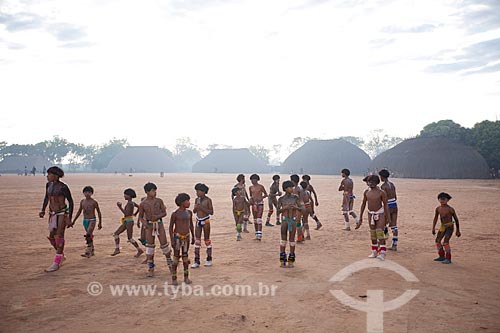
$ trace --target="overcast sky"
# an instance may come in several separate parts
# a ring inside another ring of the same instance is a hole
[[[500,1],[380,0],[233,0],[191,0],[151,1],[99,0],[90,1],[46,0],[35,1],[0,0],[0,141],[11,143],[35,143],[59,135],[75,143],[100,144],[112,138],[127,138],[132,145],[153,145],[173,147],[176,138],[190,136],[201,148],[213,143],[242,147],[259,144],[267,146],[289,142],[296,136],[328,138],[343,136],[366,136],[372,129],[383,128],[389,135],[407,137],[416,135],[425,124],[443,119],[451,119],[468,128],[480,121],[500,119]]]

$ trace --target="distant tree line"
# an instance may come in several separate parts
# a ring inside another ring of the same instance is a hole
[[[129,145],[127,139],[120,139],[114,138],[103,145],[88,145],[72,143],[58,136],[54,136],[52,139],[34,144],[13,144],[9,145],[5,142],[0,142],[0,160],[9,156],[41,156],[56,164],[66,163],[69,170],[87,170],[100,171],[104,170],[112,159]],[[420,131],[418,137],[444,137],[451,138],[473,147],[484,157],[491,168],[500,169],[500,121],[485,121],[475,124],[473,128],[465,128],[451,120],[441,120],[427,125]],[[233,148],[227,145],[214,143],[200,149],[188,136],[176,139],[176,144],[172,152],[165,148],[161,148],[175,161],[179,171],[190,171],[193,164],[200,160],[204,154],[216,149]],[[403,138],[390,136],[381,129],[375,129],[364,139],[359,137],[349,136],[337,137],[343,139],[361,148],[373,158],[384,151],[389,149],[401,142]],[[321,138],[301,137],[295,137],[289,145],[278,144],[268,147],[257,145],[247,147],[253,154],[267,164],[280,164],[280,156],[287,155],[294,151],[310,140],[317,140]]]

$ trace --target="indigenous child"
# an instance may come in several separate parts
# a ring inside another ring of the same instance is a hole
[[[314,199],[311,198],[312,202],[310,215],[315,221],[317,225],[315,229],[315,230],[319,230],[322,226],[322,225],[315,213],[314,208],[314,206],[319,206],[319,203],[316,191],[310,182],[311,177],[308,175],[304,175],[303,174],[302,179],[307,185],[304,189],[310,192],[314,197]]]
[[[232,193],[233,191],[233,213],[236,225],[236,240],[239,241],[242,239],[241,234],[242,230],[242,226],[244,222],[244,217],[245,219],[244,213],[248,207],[248,202],[246,199],[238,189],[239,188],[233,188]]]
[[[396,188],[393,183],[388,180],[390,174],[388,170],[383,169],[378,172],[382,182],[381,189],[386,192],[389,211],[388,213],[390,218],[389,226],[391,229],[393,237],[391,246],[388,250],[397,251],[398,237],[398,233],[397,220],[398,214],[397,199]]]
[[[56,166],[52,166],[47,171],[47,180],[45,196],[39,216],[42,219],[45,215],[46,206],[49,205],[49,219],[48,224],[49,234],[48,239],[56,251],[54,262],[44,271],[51,272],[58,270],[61,265],[64,258],[64,249],[65,239],[64,241],[65,228],[73,226],[72,220],[73,208],[74,204],[69,187],[59,179],[65,176],[63,170]]]
[[[138,258],[138,257],[144,253],[144,252],[139,245],[133,238],[134,218],[138,213],[139,209],[134,213],[134,208],[139,208],[139,205],[132,201],[133,198],[136,198],[136,194],[134,190],[129,188],[124,191],[124,198],[127,202],[124,208],[121,202],[117,202],[117,206],[124,215],[121,219],[121,224],[118,228],[113,234],[115,241],[115,249],[111,256],[115,256],[120,253],[120,239],[119,235],[126,230],[127,234],[128,242],[132,244],[136,248],[137,252],[134,257]]]
[[[358,218],[353,209],[354,199],[355,197],[353,193],[353,189],[354,185],[352,179],[349,177],[350,173],[350,169],[342,169],[341,172],[343,179],[341,182],[338,190],[343,191],[343,195],[342,210],[345,222],[345,226],[343,230],[350,231],[350,227],[349,214],[355,219],[356,223],[360,223],[359,222]]]
[[[139,220],[141,223],[146,225],[146,238],[147,242],[146,247],[146,256],[148,267],[148,272],[147,277],[154,277],[154,269],[155,237],[157,236],[159,240],[161,249],[166,258],[167,264],[171,272],[172,268],[171,250],[167,238],[162,218],[167,215],[166,208],[163,201],[156,197],[157,186],[154,184],[149,182],[144,185],[144,190],[147,196],[139,205]]]
[[[280,177],[281,176],[277,175],[272,176],[273,182],[270,187],[270,192],[268,198],[268,202],[269,208],[265,226],[273,226],[270,222],[271,217],[274,211],[274,207],[277,207],[277,197],[281,197],[282,193],[279,186],[280,184]],[[279,215],[280,214],[276,213],[276,224],[278,225],[282,224],[280,222]]]
[[[380,182],[378,175],[373,175],[368,179],[370,188],[364,191],[359,220],[356,225],[356,230],[362,225],[363,215],[366,206],[368,203],[368,215],[370,231],[372,253],[368,258],[377,258],[383,261],[386,255],[386,248],[385,235],[383,230],[385,225],[390,222],[390,215],[384,212],[389,212],[386,193],[377,186]]]
[[[304,242],[304,237],[302,225],[302,216],[303,212],[301,211],[297,213],[297,218],[296,223],[297,231],[296,229],[297,238],[297,242],[300,243]],[[296,174],[290,175],[290,179],[294,185],[293,194],[295,194],[300,198],[302,198],[304,189],[299,185],[300,179],[300,177]]]
[[[439,256],[433,261],[440,261],[444,264],[451,264],[451,248],[449,243],[454,231],[454,224],[456,224],[456,236],[459,237],[461,236],[459,221],[454,208],[448,205],[448,201],[452,198],[448,193],[442,192],[437,197],[440,204],[435,210],[435,214],[433,222],[432,233],[434,235],[436,234],[435,229],[438,217],[440,217],[441,225],[435,240]],[[441,244],[442,239],[443,243]]]
[[[234,188],[238,188],[242,193],[242,194],[248,202],[249,201],[249,197],[245,186],[245,177],[243,174],[239,174],[236,179],[238,183],[234,185]],[[244,232],[248,232],[247,228],[247,224],[252,224],[249,220],[250,212],[250,208],[248,205],[248,207],[244,214],[244,221],[245,219],[244,226]],[[233,200],[235,196],[231,194],[231,200]]]
[[[195,250],[195,260],[191,267],[196,268],[200,267],[200,259],[201,237],[202,231],[204,236],[204,240],[207,250],[207,258],[204,266],[212,266],[212,243],[210,237],[210,233],[211,215],[214,213],[213,209],[212,200],[206,195],[210,189],[205,184],[199,183],[195,185],[195,188],[197,196],[193,211],[196,215],[197,221],[195,231],[195,240],[194,244]]]
[[[280,261],[281,267],[287,267],[287,261],[289,268],[293,268],[295,261],[295,238],[297,223],[299,216],[299,214],[303,208],[303,204],[299,196],[293,193],[295,186],[292,181],[285,181],[282,186],[285,193],[285,195],[281,196],[278,200],[277,212],[282,215],[280,251]],[[286,251],[287,240],[289,240],[290,252],[287,260]]]
[[[188,255],[190,242],[190,234],[191,236],[191,244],[194,244],[194,240],[193,213],[188,209],[190,205],[190,196],[185,193],[179,193],[175,199],[175,203],[179,208],[172,213],[169,226],[169,234],[171,239],[171,243],[174,251],[174,255],[173,264],[171,272],[172,276],[172,284],[177,286],[177,269],[180,258],[182,257],[182,261],[184,270],[184,282],[189,285],[191,281],[189,278],[189,259]]]
[[[98,225],[98,230],[102,229],[102,217],[98,202],[91,197],[94,193],[94,189],[90,186],[86,186],[83,190],[83,193],[86,199],[82,199],[80,203],[79,209],[72,223],[73,225],[83,211],[83,225],[86,233],[84,237],[86,241],[86,248],[85,253],[80,256],[90,258],[90,256],[94,256],[93,233],[95,228],[96,220],[96,210],[98,215],[99,220]]]
[[[264,186],[258,183],[260,177],[256,174],[254,174],[250,177],[252,184],[249,188],[250,196],[250,203],[252,207],[252,213],[254,220],[254,224],[255,230],[256,240],[261,241],[262,237],[262,217],[264,209],[264,199],[268,196]]]
[[[307,188],[307,182],[304,181],[299,184],[305,190],[301,191],[302,195],[301,199],[304,204],[304,208],[302,216],[303,231],[305,234],[305,240],[311,240],[309,228],[308,219],[311,214],[312,210],[312,207],[314,204],[311,194],[306,188]]]

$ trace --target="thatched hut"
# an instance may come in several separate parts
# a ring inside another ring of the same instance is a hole
[[[395,177],[410,178],[437,179],[464,179],[489,178],[489,168],[484,158],[473,148],[465,145],[457,141],[441,137],[432,137],[430,138],[417,138],[405,140],[393,148],[382,153],[373,160],[370,166],[371,170],[375,171],[378,169],[386,168],[391,171]]]
[[[25,168],[31,173],[33,166],[37,169],[37,173],[41,173],[44,166],[48,168],[53,165],[47,158],[39,156],[8,156],[3,159],[0,163],[0,173],[15,173],[24,172]]]
[[[261,160],[255,157],[248,149],[244,148],[242,149],[217,149],[213,150],[205,157],[193,165],[192,172],[199,173],[260,173],[269,172],[270,168]]]
[[[342,139],[336,139],[332,140],[312,140],[307,142],[301,147],[291,154],[282,164],[282,173],[302,173],[327,175],[340,174],[341,169],[346,168],[350,169],[351,174],[363,174],[367,169],[371,161],[370,157],[360,148]]]
[[[169,172],[173,172],[176,170],[174,161],[173,159],[167,150],[158,148],[157,146],[129,146],[113,158],[105,170],[107,172],[115,172],[126,173],[133,172],[146,173]]]

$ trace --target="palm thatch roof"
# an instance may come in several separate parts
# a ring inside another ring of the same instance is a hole
[[[43,167],[49,168],[52,164],[47,158],[39,156],[8,156],[3,159],[0,163],[0,172],[5,173],[11,173],[24,172],[25,166],[26,166],[29,173],[35,165],[38,173],[42,173]]]
[[[107,172],[126,172],[124,173],[133,172],[148,173],[167,172],[174,172],[176,169],[173,159],[166,150],[161,149],[156,146],[129,146],[113,158],[105,170]]]
[[[489,178],[489,168],[484,158],[473,148],[465,145],[457,141],[441,137],[433,137],[431,138],[416,138],[406,140],[389,150],[382,153],[373,160],[370,166],[371,170],[386,168],[391,171],[394,176],[405,178],[442,179],[464,179]]]
[[[261,160],[256,157],[246,148],[240,149],[217,149],[213,150],[205,157],[193,165],[192,171],[196,173],[260,173],[269,172],[270,168]]]
[[[326,175],[339,174],[343,168],[348,168],[352,174],[362,174],[367,171],[371,160],[369,156],[360,148],[342,139],[335,139],[333,140],[312,140],[307,142],[301,147],[291,154],[282,164],[282,172],[287,173],[298,173],[319,174]]]

